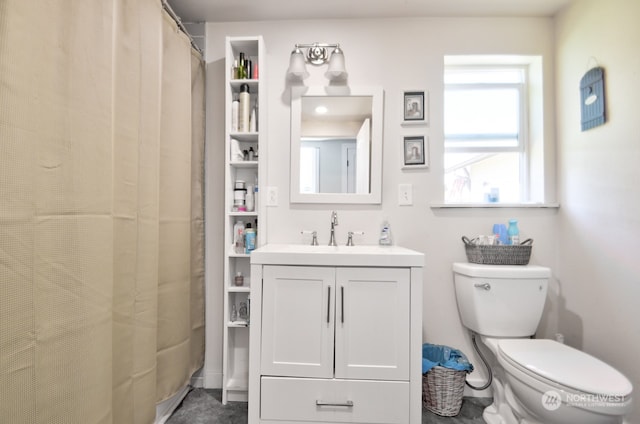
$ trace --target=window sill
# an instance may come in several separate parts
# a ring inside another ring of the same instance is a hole
[[[452,203],[432,202],[429,207],[433,209],[456,208],[558,208],[560,207],[559,203]]]

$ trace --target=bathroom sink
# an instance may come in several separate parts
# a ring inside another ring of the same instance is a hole
[[[424,255],[419,252],[397,246],[362,245],[358,246],[330,246],[322,245],[318,246],[294,244],[268,244],[253,251],[251,255],[251,262],[257,264],[275,264],[302,265],[331,266],[360,266],[375,267],[396,266],[424,266]]]

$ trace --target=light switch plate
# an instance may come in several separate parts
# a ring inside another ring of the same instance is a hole
[[[399,184],[398,189],[398,203],[400,206],[413,205],[412,192],[412,184]]]
[[[278,206],[278,188],[273,186],[268,186],[270,187],[267,187],[266,197],[267,197],[266,201],[266,205],[269,206]]]

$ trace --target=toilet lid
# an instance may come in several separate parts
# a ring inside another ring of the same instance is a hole
[[[533,373],[564,386],[586,393],[622,396],[628,396],[632,391],[632,386],[629,380],[621,373],[603,361],[571,347],[549,339],[510,339],[499,341],[498,345],[501,353],[508,359]]]

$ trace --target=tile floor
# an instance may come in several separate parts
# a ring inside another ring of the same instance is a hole
[[[243,402],[231,402],[227,405],[221,405],[221,390],[215,390],[196,388],[189,392],[180,406],[166,422],[166,424],[247,424],[247,404]],[[482,411],[492,400],[487,398],[464,398],[461,412],[455,417],[442,417],[423,409],[422,424],[483,424]]]

